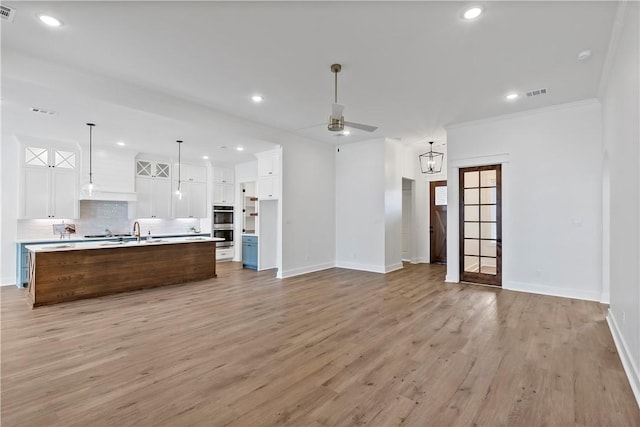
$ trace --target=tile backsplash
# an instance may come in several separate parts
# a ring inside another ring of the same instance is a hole
[[[53,224],[64,222],[76,224],[76,233],[72,238],[79,238],[85,235],[104,234],[107,228],[113,233],[127,233],[132,231],[134,219],[128,218],[128,203],[113,201],[80,201],[80,219],[52,219],[18,220],[17,236],[18,240],[44,238],[49,239],[58,237],[53,234]],[[146,235],[150,230],[152,235],[157,234],[188,233],[191,227],[204,231],[210,231],[208,227],[201,226],[209,223],[207,219],[195,219],[191,218],[177,219],[167,219],[146,218],[137,220],[140,225],[142,235]]]

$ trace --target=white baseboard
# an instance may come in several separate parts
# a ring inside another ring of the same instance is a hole
[[[0,278],[0,286],[5,286],[14,285],[14,287],[16,283],[16,279],[15,275],[13,276],[4,276]]]
[[[502,287],[503,289],[517,291],[553,296],[585,300],[600,302],[601,296],[600,292],[575,289],[561,288],[544,285],[525,283],[521,282],[509,281],[507,282],[503,282]]]
[[[403,268],[403,266],[402,262],[397,263],[385,266],[385,273],[388,273],[394,271],[399,270]]]
[[[618,324],[610,308],[606,317],[613,339],[625,372],[639,407],[640,407],[640,371],[628,349],[626,342],[618,326]]]
[[[411,261],[412,264],[425,263],[429,263],[429,259],[428,261],[426,257],[415,257],[417,258],[413,258]]]
[[[333,263],[325,263],[293,269],[288,270],[284,271],[278,270],[276,277],[279,278],[285,278],[292,277],[323,270],[335,267],[336,265]]]
[[[603,292],[601,295],[600,299],[600,303],[606,304],[610,304],[610,294],[607,292]]]
[[[445,282],[448,283],[459,283],[459,278],[454,279],[454,278],[449,275],[446,275],[445,278]]]
[[[364,264],[349,262],[338,261],[335,266],[339,268],[343,268],[355,270],[372,272],[379,273],[386,273],[386,266],[380,265],[372,265]]]

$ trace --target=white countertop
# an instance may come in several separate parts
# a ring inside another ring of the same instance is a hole
[[[90,238],[86,238],[82,236],[77,236],[71,235],[71,237],[69,238],[60,239],[59,237],[54,237],[34,239],[17,239],[15,243],[56,243],[60,242],[60,244],[67,243],[70,241],[75,241],[90,242],[100,240],[112,239],[115,240],[119,238],[115,236],[109,237]],[[169,236],[191,236],[198,237],[202,235],[199,233],[166,233],[164,234],[152,234],[152,238],[163,238]],[[123,236],[128,239],[135,237],[133,236]],[[210,232],[202,233],[203,234],[211,234]],[[147,236],[143,235],[142,237],[143,239]]]
[[[150,241],[142,239],[139,244],[137,241],[122,242],[114,241],[93,241],[89,240],[81,242],[69,242],[59,241],[56,243],[37,245],[27,245],[26,249],[33,252],[52,252],[76,250],[104,249],[142,247],[156,246],[168,244],[193,243],[206,242],[212,242],[224,241],[224,238],[216,238],[193,235],[195,236],[171,238],[155,238]]]

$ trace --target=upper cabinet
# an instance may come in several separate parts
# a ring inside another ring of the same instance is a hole
[[[235,168],[213,167],[213,196],[212,203],[233,204],[235,200],[235,188],[234,184],[235,180]]]
[[[258,159],[258,188],[257,190],[259,199],[279,199],[280,195],[280,167],[281,159],[279,150],[273,150],[267,152],[259,153],[255,154]]]
[[[234,184],[235,180],[235,168],[213,167],[213,182],[216,183],[230,184]]]
[[[56,218],[78,218],[78,192],[77,187],[78,177],[76,160],[78,156],[75,150],[53,147],[44,147],[24,146],[23,151],[23,160],[22,164],[23,178],[21,195],[20,218],[27,219]]]
[[[206,178],[207,172],[206,167],[186,164],[174,164],[173,192],[173,216],[176,218],[207,218],[207,187]],[[178,183],[178,178],[180,178],[180,195],[176,194]]]
[[[137,195],[136,212],[135,217],[142,218],[171,218],[171,166],[170,162],[140,159],[136,159],[136,189]]]

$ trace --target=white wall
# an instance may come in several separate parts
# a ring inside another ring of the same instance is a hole
[[[503,202],[502,206],[503,288],[592,300],[601,300],[602,233],[601,188],[601,113],[599,103],[595,100],[581,102],[452,126],[448,128],[448,253],[447,281],[457,282],[459,277],[458,204],[458,173],[460,167],[502,163]]]
[[[278,244],[281,253],[278,277],[287,277],[332,267],[335,263],[335,170],[333,147],[323,143],[293,136],[282,142],[281,214],[282,236]]]
[[[605,257],[609,265],[608,275],[610,290],[609,322],[620,356],[637,399],[640,404],[640,209],[640,139],[639,36],[639,3],[629,2],[621,5],[615,29],[621,31],[614,37],[619,37],[610,48],[611,66],[605,80],[601,98],[603,127],[604,155],[608,163],[608,175],[602,182],[611,204],[603,209],[609,212],[609,221],[604,228],[609,245]]]
[[[384,169],[385,177],[384,202],[385,216],[385,260],[384,271],[388,272],[402,268],[402,183],[404,160],[403,154],[404,150],[399,140],[391,139],[385,139],[385,165]]]
[[[339,267],[378,272],[385,272],[385,255],[385,140],[380,139],[341,145],[336,149],[335,158],[336,176],[335,180],[336,256],[336,265]]]
[[[3,285],[15,284],[16,268],[16,247],[18,207],[18,187],[17,183],[20,163],[19,146],[19,141],[12,135],[2,135],[2,140],[0,144],[0,174],[1,178],[0,191],[1,214],[0,219],[0,283]]]

